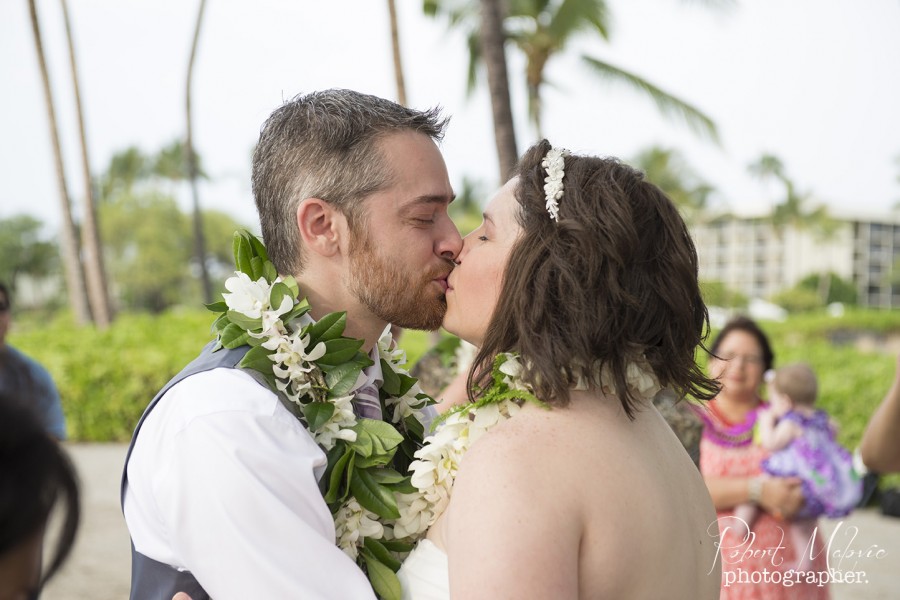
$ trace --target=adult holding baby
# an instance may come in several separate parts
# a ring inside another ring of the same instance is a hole
[[[774,354],[767,336],[755,322],[745,317],[736,317],[724,326],[712,343],[709,373],[722,385],[719,393],[706,407],[696,409],[705,425],[700,448],[700,467],[717,512],[723,577],[722,599],[729,600],[764,598],[774,600],[791,598],[818,599],[828,598],[828,588],[805,583],[788,587],[773,578],[759,583],[740,583],[736,580],[739,573],[785,571],[797,564],[802,553],[812,553],[811,570],[820,571],[827,569],[821,538],[812,539],[812,547],[796,547],[789,532],[792,519],[804,505],[801,479],[794,477],[762,477],[762,464],[769,454],[767,450],[754,442],[754,431],[760,411],[767,406],[760,395],[765,372],[774,366]],[[758,505],[760,512],[749,530],[734,515],[735,508],[748,502]]]

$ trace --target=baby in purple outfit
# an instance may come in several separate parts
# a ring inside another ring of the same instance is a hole
[[[767,374],[770,407],[759,412],[756,435],[758,443],[772,453],[761,465],[767,475],[783,477],[800,477],[806,504],[795,517],[794,527],[788,528],[793,538],[794,547],[811,550],[810,540],[814,532],[818,516],[838,517],[846,515],[856,506],[862,495],[862,484],[852,465],[851,454],[835,440],[836,426],[825,412],[815,407],[818,389],[817,378],[809,365],[798,363],[783,367]],[[736,506],[735,515],[751,526],[759,510],[755,503]],[[797,564],[788,566],[798,570],[806,570],[811,558],[806,552]]]

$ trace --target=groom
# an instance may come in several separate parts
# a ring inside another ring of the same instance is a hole
[[[123,507],[132,542],[132,599],[170,599],[178,591],[187,591],[194,600],[264,598],[374,598],[367,578],[335,544],[333,519],[318,486],[327,458],[303,426],[267,387],[262,386],[246,371],[233,368],[244,352],[240,349],[209,353],[209,347],[155,397],[136,428],[123,477]],[[280,274],[293,275],[310,303],[314,319],[334,311],[347,311],[346,336],[362,339],[375,364],[366,371],[367,384],[381,383],[376,341],[388,322],[407,328],[438,329],[446,308],[446,279],[462,241],[446,210],[454,195],[438,146],[446,124],[435,110],[419,112],[380,98],[346,90],[329,90],[295,98],[275,111],[263,126],[253,160],[253,189],[268,255]],[[356,412],[381,409],[359,401]]]

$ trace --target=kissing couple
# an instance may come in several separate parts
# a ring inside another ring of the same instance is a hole
[[[718,598],[720,579],[708,527],[717,518],[706,488],[691,459],[650,401],[661,388],[707,400],[717,389],[693,361],[709,323],[698,285],[697,255],[686,226],[672,202],[639,172],[613,159],[571,154],[542,140],[525,152],[512,178],[489,200],[482,225],[462,240],[447,212],[454,195],[437,143],[447,125],[436,110],[420,111],[348,90],[330,90],[296,97],[276,110],[264,124],[253,160],[253,188],[265,246],[246,234],[235,239],[239,273],[227,281],[214,341],[152,400],[135,431],[122,479],[123,507],[132,542],[132,598],[170,600],[177,591],[198,599],[501,598]],[[401,365],[402,357],[390,338],[390,326],[429,330],[443,328],[480,348],[469,376],[469,401],[439,418]]]

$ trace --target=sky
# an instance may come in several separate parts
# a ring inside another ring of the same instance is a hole
[[[761,214],[778,200],[778,187],[753,178],[746,167],[766,152],[779,156],[798,189],[840,214],[888,215],[900,194],[900,0],[738,0],[715,10],[696,0],[608,0],[613,19],[610,42],[585,32],[547,66],[544,133],[553,144],[579,152],[630,159],[653,144],[679,150],[695,173],[715,187],[713,206],[743,214]],[[386,2],[379,0],[208,0],[195,70],[194,96],[195,144],[211,180],[200,187],[202,206],[224,210],[256,230],[256,216],[250,191],[250,156],[262,122],[284,101],[299,93],[341,86],[394,99],[395,94]],[[69,0],[93,172],[102,172],[115,152],[134,145],[151,154],[184,134],[184,85],[198,0]],[[42,220],[53,233],[60,223],[58,193],[45,106],[26,1],[4,0],[0,10],[0,219],[25,212]],[[485,200],[498,184],[489,99],[483,87],[468,97],[465,82],[467,55],[463,36],[421,13],[421,0],[397,0],[409,104],[420,109],[440,104],[452,119],[442,147],[453,184],[458,188],[464,176],[480,182]],[[37,0],[56,103],[68,180],[77,216],[83,188],[71,81],[59,2]],[[681,122],[662,118],[651,101],[627,87],[599,80],[579,62],[585,53],[634,72],[708,113],[719,126],[719,144],[698,136]],[[522,57],[512,46],[507,49],[520,153],[537,140],[527,120]]]

